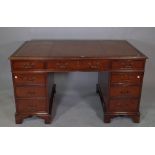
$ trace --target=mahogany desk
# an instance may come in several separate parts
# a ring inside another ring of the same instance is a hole
[[[22,123],[23,119],[33,116],[37,116],[44,119],[46,123],[51,123],[52,117],[52,107],[54,94],[56,91],[56,86],[54,83],[54,72],[71,72],[75,71],[90,72],[99,72],[98,77],[97,92],[100,96],[104,111],[104,122],[109,123],[114,116],[130,116],[134,122],[138,123],[140,119],[140,114],[139,110],[142,86],[144,73],[145,63],[147,57],[126,41],[116,40],[69,40],[34,40],[25,42],[10,58],[12,71],[16,109],[15,119],[16,117],[16,123]]]

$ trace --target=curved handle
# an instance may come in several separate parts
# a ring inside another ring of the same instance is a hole
[[[36,94],[35,91],[28,91],[27,94],[30,95],[35,95]]]
[[[35,106],[31,106],[30,109],[31,112],[33,112],[37,109],[36,108]]]
[[[121,65],[127,68],[133,68],[134,63],[129,61],[125,62],[120,63],[123,64]]]
[[[90,68],[95,69],[99,68],[97,67],[99,66],[90,66]]]
[[[126,94],[125,95],[129,94],[129,91],[127,90],[123,90],[119,92],[122,94]]]
[[[35,67],[35,64],[33,63],[26,63],[22,66],[26,69],[30,69]]]
[[[32,82],[35,81],[36,78],[34,77],[23,77],[23,80],[26,81]]]
[[[127,81],[130,81],[130,76],[128,75],[121,75],[121,80],[129,82]]]
[[[59,67],[59,68],[64,69],[69,65],[68,62],[59,62],[55,64]]]
[[[98,69],[99,67],[99,62],[94,63],[88,62],[89,67],[92,69]]]
[[[59,65],[59,68],[64,69],[67,67],[65,65],[61,65],[60,67]]]

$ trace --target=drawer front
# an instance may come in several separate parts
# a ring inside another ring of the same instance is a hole
[[[27,113],[42,112],[48,112],[47,103],[46,99],[17,99],[16,101],[17,113]]]
[[[108,69],[109,67],[109,61],[107,60],[80,60],[79,63],[79,68],[78,66],[79,70],[83,71],[87,70],[85,71],[100,71],[104,70],[104,71]]]
[[[120,99],[113,99],[109,101],[108,111],[109,110],[111,112],[134,112],[138,111],[139,108],[139,104],[137,99],[122,99],[124,100]]]
[[[46,84],[46,75],[42,74],[21,74],[15,73],[17,74],[13,74],[13,77],[15,84]]]
[[[145,61],[143,60],[113,60],[112,63],[112,69],[115,70],[123,69],[132,70],[139,70],[137,69],[142,70],[144,69]]]
[[[45,87],[33,86],[17,86],[15,89],[16,98],[17,97],[45,97],[46,96],[46,92]]]
[[[12,64],[13,70],[27,70],[40,69],[44,69],[44,62],[40,61],[13,61]]]
[[[47,69],[49,69],[57,71],[75,71],[73,70],[78,71],[92,71],[107,70],[109,67],[109,61],[107,60],[70,60],[66,61],[62,60],[52,60],[47,63]]]
[[[140,95],[140,87],[136,86],[113,86],[112,88],[111,86],[110,92],[110,96],[113,97],[139,97]]]
[[[66,61],[62,60],[50,60],[52,61],[48,61],[47,64],[47,69],[50,69],[56,71],[69,71],[72,70],[70,71],[75,70],[77,69],[77,61],[71,60]]]
[[[128,83],[137,84],[141,84],[143,79],[143,73],[112,73],[111,78],[111,83]]]

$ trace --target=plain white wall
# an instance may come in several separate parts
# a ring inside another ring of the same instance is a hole
[[[24,41],[34,39],[125,39],[132,43],[133,45],[149,57],[149,59],[146,64],[146,72],[144,80],[144,87],[151,87],[155,85],[154,83],[155,75],[154,71],[155,65],[155,28],[133,28],[135,27],[123,28],[120,27],[116,28],[84,28],[80,27],[74,28],[32,28],[31,27],[25,28],[5,28],[0,27],[0,69],[1,73],[0,78],[0,83],[4,82],[2,83],[6,86],[4,88],[8,89],[10,87],[11,83],[10,65],[8,59],[8,58]],[[57,74],[55,78],[57,84],[62,85],[71,86],[80,84],[84,86],[90,86],[94,87],[97,81],[97,73],[71,73],[67,74]]]

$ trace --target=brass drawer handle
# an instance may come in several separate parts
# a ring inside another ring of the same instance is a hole
[[[24,81],[28,81],[32,82],[36,80],[36,78],[34,77],[23,77],[22,81],[23,80]]]
[[[121,78],[123,80],[129,80],[130,78],[130,76],[126,75],[122,75]]]
[[[59,68],[64,69],[68,66],[59,66]]]
[[[90,68],[95,69],[99,68],[97,67],[99,66],[90,66]]]
[[[116,106],[119,107],[123,105],[121,103],[117,103]]]
[[[33,112],[37,109],[35,108],[37,107],[33,106],[29,108],[31,112]]]
[[[34,95],[37,94],[33,91],[28,91],[27,94],[30,95]]]
[[[120,64],[124,67],[129,68],[133,68],[134,63],[132,62],[123,62]]]
[[[91,69],[98,69],[99,65],[99,62],[98,62],[95,64],[94,64],[90,62],[88,64]]]
[[[120,91],[121,94],[127,94],[125,95],[129,94],[129,91],[128,90],[123,90],[125,91]]]
[[[58,65],[68,65],[68,63],[67,62],[63,63],[65,62],[59,62],[55,64]]]
[[[26,69],[30,69],[35,67],[35,64],[33,63],[26,63],[22,66]]]
[[[67,61],[66,63],[61,62],[63,63],[59,62],[55,64],[61,69],[64,69],[69,65]]]
[[[133,66],[131,65],[127,65],[124,67],[129,68],[133,68]]]

